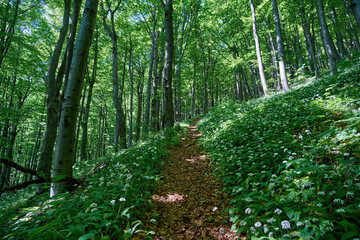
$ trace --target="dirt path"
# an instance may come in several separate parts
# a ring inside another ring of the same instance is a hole
[[[202,136],[196,128],[199,118],[190,126],[187,137],[182,139],[182,145],[172,148],[170,159],[165,168],[163,174],[165,178],[162,184],[158,187],[156,192],[153,196],[153,213],[148,218],[145,224],[145,229],[155,231],[156,235],[155,239],[167,240],[184,239],[234,239],[230,231],[226,206],[226,202],[227,196],[219,191],[222,185],[214,178],[206,156],[201,153],[196,140]]]

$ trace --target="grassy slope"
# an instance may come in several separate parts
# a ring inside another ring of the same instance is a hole
[[[141,228],[141,221],[145,212],[150,211],[151,207],[150,202],[151,192],[156,185],[164,163],[163,161],[167,155],[166,147],[180,142],[180,137],[172,128],[164,132],[152,137],[145,142],[132,147],[117,154],[110,155],[100,159],[108,162],[107,166],[100,166],[97,172],[90,175],[86,180],[84,188],[78,190],[73,194],[67,193],[49,201],[48,194],[39,196],[27,201],[30,189],[18,191],[15,195],[7,195],[0,203],[0,239],[79,239],[83,240],[90,239],[125,239],[130,237]],[[74,168],[80,172],[88,167],[79,165]]]
[[[298,87],[286,94],[280,94],[239,104],[233,103],[214,108],[198,125],[204,136],[202,145],[210,154],[217,172],[222,177],[225,188],[231,195],[233,207],[229,210],[234,224],[233,228],[254,237],[271,236],[277,239],[303,238],[340,239],[351,239],[360,235],[360,114],[360,65],[357,60],[342,67],[339,75],[332,77],[326,75],[317,80],[311,79],[308,83]]]

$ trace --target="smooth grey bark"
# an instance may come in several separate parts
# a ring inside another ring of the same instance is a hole
[[[128,146],[130,147],[132,144],[133,124],[133,85],[133,81],[134,83],[133,77],[132,54],[132,50],[131,35],[130,37],[130,41],[129,58],[129,64],[128,69],[129,67],[130,83],[130,99],[129,122],[129,131]]]
[[[279,65],[280,75],[281,82],[284,93],[288,92],[289,90],[286,73],[286,70],[284,60],[283,40],[282,39],[281,27],[278,10],[277,0],[272,0],[274,18],[275,24],[276,34],[276,38],[278,50]]]
[[[78,146],[79,138],[80,134],[81,122],[83,118],[84,110],[85,101],[86,97],[87,87],[86,85],[83,89],[83,93],[81,97],[81,102],[80,106],[78,120],[79,118],[79,120],[76,127],[75,143],[74,146],[74,156],[73,163],[75,163],[76,162],[79,150]]]
[[[152,43],[149,68],[148,74],[148,78],[146,96],[146,102],[144,118],[143,127],[143,137],[146,137],[148,133],[150,117],[150,112],[151,92],[153,68],[155,59],[155,55],[156,35],[156,26],[157,22],[156,17],[156,5],[154,5],[154,9],[152,13],[153,26],[152,27],[152,33],[151,37]]]
[[[354,40],[352,43],[353,45],[354,43],[357,50],[358,51],[360,51],[360,43],[358,37],[357,32],[353,24],[353,22],[350,16],[350,10],[348,4],[344,1],[346,0],[342,0],[342,1],[345,11],[349,26],[350,26],[350,29],[349,34],[351,39],[354,34]],[[352,10],[351,11],[352,13]]]
[[[164,45],[161,52],[161,56],[159,60],[159,65],[158,63],[159,68],[157,74],[157,78],[158,82],[157,84],[159,87],[159,92],[161,92],[163,88],[162,87],[162,79],[164,67],[165,55],[165,50]],[[163,113],[162,114],[163,106],[161,103],[163,103],[163,99],[162,99],[159,97],[158,96],[156,103],[156,115],[154,116],[158,116],[158,121],[159,129],[161,129],[163,127],[161,119],[160,119]],[[164,99],[164,96],[163,97]]]
[[[304,4],[303,6],[303,1],[301,1],[300,12],[300,16],[302,20],[302,27],[304,32],[305,40],[307,48],[308,55],[310,63],[310,68],[311,66],[312,71],[314,71],[316,78],[318,75],[318,68],[316,59],[315,54],[315,47],[312,40],[312,36],[308,26],[307,19],[305,13]]]
[[[352,0],[351,5],[351,9],[354,15],[359,31],[360,31],[360,0]]]
[[[197,54],[195,53],[193,69],[194,71],[193,75],[193,79],[191,93],[191,118],[193,118],[195,117],[195,113],[196,95],[196,85],[197,61]]]
[[[56,72],[59,61],[60,56],[66,36],[68,30],[70,13],[70,0],[64,0],[64,7],[63,22],[57,42],[50,63],[46,79],[47,89],[47,110],[46,127],[41,151],[40,158],[38,163],[37,170],[39,174],[44,174],[46,178],[51,176],[51,169],[54,147],[58,129],[59,109],[60,106],[59,99],[60,88],[62,83],[62,77],[56,78]],[[41,185],[37,185],[37,194],[43,191]],[[63,63],[58,75],[60,76],[65,68]]]
[[[316,0],[317,5],[318,7],[318,11],[320,23],[320,30],[322,33],[324,40],[325,47],[324,45],[324,47],[329,58],[331,71],[332,75],[334,75],[337,73],[337,69],[335,55],[330,45],[330,37],[326,21],[323,4],[322,0]]]
[[[208,95],[207,78],[207,70],[209,66],[210,62],[210,51],[208,54],[207,64],[206,65],[205,53],[203,45],[201,38],[201,33],[200,31],[199,38],[199,45],[201,49],[203,57],[202,58],[203,66],[202,70],[203,80],[203,113],[207,113],[208,111]]]
[[[98,35],[96,35],[95,40],[94,52],[95,52],[93,65],[92,74],[90,78],[89,76],[89,87],[88,91],[87,100],[84,112],[84,116],[82,122],[82,132],[81,145],[80,156],[80,160],[83,161],[87,160],[87,155],[88,157],[87,150],[88,129],[88,122],[90,110],[92,95],[93,91],[93,87],[96,79],[97,73],[96,68],[97,70],[98,52]]]
[[[97,15],[98,0],[86,0],[84,11],[77,39],[69,75],[68,85],[66,89],[59,125],[59,132],[56,145],[53,172],[53,177],[62,176],[72,177],[72,172],[74,148],[74,142],[78,111],[85,74],[88,56]],[[51,184],[50,195],[51,197],[59,193],[66,191],[71,190],[70,184],[65,182],[55,182]]]
[[[331,10],[331,14],[332,20],[336,33],[337,38],[337,42],[338,48],[340,51],[341,58],[345,57],[346,55],[345,47],[344,45],[342,32],[340,31],[340,27],[338,26],[338,22],[337,15],[336,11],[334,7],[332,7]]]
[[[174,113],[172,91],[172,71],[174,55],[174,47],[173,24],[173,7],[172,0],[166,0],[166,3],[162,2],[165,12],[165,19],[164,23],[165,31],[166,46],[164,67],[163,82],[163,94],[164,98],[163,105],[163,123],[164,128],[173,127],[174,123]]]
[[[160,130],[159,119],[158,111],[157,108],[158,92],[159,84],[157,72],[158,68],[159,58],[158,53],[158,49],[159,33],[157,32],[155,36],[154,53],[154,63],[152,77],[152,89],[151,110],[151,128],[152,132],[156,132]],[[160,56],[163,57],[165,56]]]
[[[114,16],[121,4],[121,0],[116,3],[117,4],[113,11],[111,9],[111,5],[109,1],[106,1],[107,5],[107,10],[105,10],[102,1],[100,3],[103,11],[102,18],[103,25],[108,34],[112,41],[112,58],[113,62],[112,67],[112,73],[113,95],[113,101],[116,111],[116,122],[114,142],[114,151],[116,152],[120,149],[127,148],[126,133],[126,119],[124,111],[122,104],[123,104],[122,99],[122,91],[119,92],[118,62],[118,49],[117,42],[118,38],[117,33],[115,27],[115,23]],[[111,26],[109,26],[106,20],[108,13],[110,13],[110,22]],[[120,87],[122,89],[123,87],[123,83]],[[123,73],[125,75],[125,68]],[[126,63],[126,58],[124,60]]]
[[[347,47],[348,51],[351,51],[348,45],[356,46],[355,47],[358,52],[359,50],[360,52],[360,45],[357,33],[355,32],[357,32],[353,24],[352,20],[350,16],[350,10],[345,0],[342,0],[343,5],[345,10],[348,27],[347,31],[349,35],[349,38],[350,44],[346,45],[346,49]]]
[[[259,40],[257,32],[256,23],[256,19],[255,10],[253,2],[253,0],[249,0],[250,2],[250,6],[252,14],[252,20],[253,32],[255,43],[255,45],[257,56],[258,65],[259,69],[259,73],[263,90],[265,95],[267,95],[268,89],[266,82],[265,77],[261,52]]]
[[[273,72],[274,84],[276,89],[279,90],[280,90],[280,84],[278,80],[278,64],[276,60],[276,49],[273,38],[272,34],[270,30],[270,21],[268,20],[267,19],[266,24],[268,29],[269,41],[271,53],[271,59],[273,64],[273,68],[274,68],[272,72]]]
[[[141,125],[142,111],[143,93],[143,87],[144,87],[143,83],[139,81],[138,85],[137,86],[137,106],[138,106],[137,110],[136,127],[135,132],[135,136],[134,138],[135,142],[139,140],[140,139]],[[142,77],[140,76],[139,76],[140,78]]]
[[[246,92],[247,96],[244,96],[245,101],[246,100],[250,99],[250,97],[254,97],[254,96],[251,91],[248,83],[248,78],[245,70],[243,66],[240,66],[241,72],[242,72],[243,80],[244,87],[246,90]]]
[[[66,89],[65,89],[67,85],[72,58],[73,54],[75,39],[80,11],[82,3],[82,0],[73,0],[73,12],[72,16],[71,25],[66,51],[65,58],[66,59],[65,64],[64,75],[65,73],[64,85],[63,83],[64,87],[60,98],[61,103],[63,100],[64,96]]]

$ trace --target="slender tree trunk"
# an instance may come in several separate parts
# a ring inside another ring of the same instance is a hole
[[[110,7],[105,11],[102,0],[100,3],[103,11],[102,20],[104,28],[108,32],[109,36],[112,40],[112,58],[113,62],[112,69],[113,94],[113,101],[116,111],[116,123],[114,141],[114,151],[116,152],[120,149],[127,147],[126,134],[126,119],[124,111],[122,105],[123,83],[120,87],[121,90],[119,95],[119,88],[118,65],[118,49],[117,42],[118,36],[115,27],[115,22],[114,17],[115,13],[118,9],[121,2],[120,0],[114,10],[110,10]],[[110,20],[111,26],[109,27],[106,21],[107,13],[110,13]],[[126,58],[125,54],[124,65],[124,70],[123,74],[125,74]]]
[[[260,92],[258,90],[257,83],[256,83],[254,71],[252,66],[249,62],[250,68],[251,78],[254,91],[254,95],[256,96],[260,96]]]
[[[7,115],[4,122],[2,137],[5,141],[0,141],[1,144],[0,147],[2,157],[7,155],[7,150],[11,144],[10,138],[9,134],[10,120],[11,117],[10,112],[13,107],[13,102],[15,87],[17,79],[16,75],[14,75],[12,83],[11,90]],[[3,188],[8,185],[6,181],[6,174],[8,171],[10,167],[7,165],[3,164],[1,168],[0,179],[0,192],[2,192]],[[12,159],[8,156],[6,157],[10,160]]]
[[[88,153],[87,155],[87,149],[88,129],[88,123],[90,111],[91,102],[94,83],[95,83],[97,73],[96,68],[97,70],[98,52],[98,34],[96,33],[95,41],[94,52],[95,53],[94,58],[92,73],[92,75],[89,79],[89,87],[88,91],[87,100],[84,112],[84,116],[82,124],[82,135],[81,142],[80,159],[82,162],[86,160],[87,160]]]
[[[70,75],[65,95],[59,126],[59,131],[55,154],[53,173],[53,177],[64,175],[68,177],[72,177],[72,172],[74,148],[74,142],[78,110],[85,73],[88,56],[96,19],[98,4],[98,0],[86,0],[83,16],[78,36],[70,70]],[[55,182],[51,184],[51,191],[50,196],[54,196],[54,195],[71,189],[68,183],[62,182]]]
[[[261,82],[264,93],[266,96],[268,93],[268,88],[266,83],[264,71],[262,59],[260,47],[259,38],[257,33],[256,22],[255,8],[254,7],[253,0],[249,0],[250,2],[250,6],[252,14],[253,32],[255,43],[258,64]]]
[[[278,69],[278,65],[276,59],[276,50],[274,42],[273,37],[270,30],[270,22],[268,21],[266,21],[268,30],[269,40],[271,51],[272,60],[274,69],[272,72],[273,72],[273,75],[275,87],[278,90],[280,90],[280,85],[278,81],[278,72],[277,74]]]
[[[152,34],[151,41],[152,39],[152,44],[149,69],[148,76],[147,88],[146,103],[144,119],[143,126],[143,137],[146,137],[148,133],[150,117],[150,112],[151,92],[152,80],[154,63],[155,61],[156,40],[156,23],[157,25],[156,16],[156,5],[154,5],[154,9],[152,14],[153,22],[152,30]]]
[[[136,143],[140,138],[141,124],[142,113],[143,91],[143,84],[139,82],[139,83],[137,86],[137,107],[138,105],[137,113],[136,124],[135,137],[134,139]]]
[[[158,74],[157,76],[159,58],[158,53],[158,45],[159,33],[157,32],[155,41],[154,50],[154,64],[152,76],[152,86],[153,84],[152,91],[151,110],[151,129],[154,133],[160,130],[159,121],[159,117],[157,108],[158,92],[158,82],[159,84],[158,78]]]
[[[327,54],[329,58],[331,71],[332,75],[334,75],[337,73],[337,69],[335,55],[330,45],[330,37],[326,21],[323,4],[322,0],[316,0],[316,2],[318,6],[318,11],[320,23],[320,29],[323,35],[324,39],[325,49]]]
[[[64,87],[60,98],[60,102],[63,102],[64,95],[66,90],[67,83],[68,81],[71,63],[72,60],[74,47],[75,39],[80,11],[82,3],[82,0],[73,0],[73,13],[72,17],[70,33],[68,38],[68,42],[65,57],[66,57],[65,70],[65,74]]]
[[[159,68],[157,73],[157,77],[159,90],[160,93],[162,90],[162,79],[164,67],[165,54],[165,50],[163,47],[159,63]],[[161,125],[160,115],[161,117],[163,115],[162,108],[163,107],[161,103],[163,102],[160,97],[158,97],[156,103],[156,116],[158,117],[158,121],[159,129],[164,126]]]
[[[191,94],[191,118],[194,118],[195,116],[195,112],[196,96],[196,85],[197,61],[197,54],[195,54],[194,60],[194,64],[193,68],[194,68],[193,78]]]
[[[74,150],[74,156],[73,163],[75,163],[77,159],[78,151],[78,145],[77,147],[79,140],[80,132],[81,124],[82,126],[81,122],[83,118],[84,108],[85,101],[86,97],[86,92],[87,88],[85,85],[81,99],[80,110],[78,118],[79,120],[77,124],[77,128],[75,137]]]
[[[318,72],[319,72],[316,60],[315,53],[315,48],[308,25],[307,20],[305,16],[305,11],[303,1],[301,1],[300,14],[300,15],[302,22],[302,27],[304,32],[305,40],[309,57],[310,65],[311,69],[315,74],[316,78],[318,76]]]
[[[359,50],[360,52],[360,45],[357,33],[355,32],[357,32],[353,24],[353,22],[350,16],[348,4],[344,1],[346,0],[342,0],[342,1],[345,11],[349,26],[350,26],[350,30],[349,33],[351,37],[353,33],[354,35],[354,44],[358,52]]]
[[[353,13],[359,30],[360,32],[360,0],[352,0],[351,7]]]
[[[65,8],[64,7],[63,23],[53,54],[48,71],[46,80],[47,86],[47,113],[46,128],[40,157],[37,168],[39,174],[44,174],[46,178],[51,176],[51,169],[54,147],[57,134],[58,127],[59,101],[59,94],[61,82],[60,84],[55,77],[58,64],[60,56],[65,39],[69,23],[70,11],[70,0],[64,0]],[[37,184],[37,194],[44,190]]]
[[[289,90],[286,73],[286,70],[284,60],[283,42],[282,40],[281,27],[278,10],[277,0],[272,0],[273,9],[276,32],[276,35],[278,51],[279,64],[280,76],[282,86],[284,93],[288,92]]]
[[[172,0],[166,0],[166,2],[163,6],[165,11],[165,23],[164,21],[165,29],[166,48],[164,68],[163,83],[163,92],[164,98],[163,107],[164,111],[163,114],[164,128],[172,127],[174,124],[174,111],[173,107],[172,88],[172,72],[174,53],[174,48],[173,25],[173,9]]]
[[[13,17],[12,18],[10,22],[4,21],[1,27],[0,32],[2,33],[0,36],[0,69],[2,64],[2,63],[10,47],[14,33],[15,29],[15,26],[17,22],[17,19],[19,15],[19,6],[21,2],[21,0],[18,0],[14,1],[9,1],[6,5],[6,7],[5,14],[9,14],[7,12],[10,8],[14,8],[14,12],[9,15]],[[9,25],[7,28],[5,27]]]
[[[339,28],[338,24],[337,15],[336,11],[334,7],[332,7],[331,10],[332,21],[334,25],[335,31],[336,31],[337,41],[338,49],[340,50],[341,58],[345,57],[346,56],[345,45],[344,47],[343,36],[341,30]]]
[[[129,66],[130,84],[130,106],[129,129],[129,133],[128,146],[130,147],[132,144],[133,125],[133,87],[133,80],[132,57],[132,50],[131,39],[131,35],[130,37],[130,43],[129,60]]]

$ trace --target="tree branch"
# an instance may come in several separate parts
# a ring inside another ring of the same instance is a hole
[[[35,170],[28,168],[22,166],[12,161],[8,160],[4,158],[1,158],[0,161],[0,163],[2,163],[9,166],[14,168],[22,172],[31,174],[32,175],[38,176],[39,175]]]
[[[4,158],[0,158],[0,163],[2,163],[18,170],[25,173],[28,173],[37,177],[37,179],[32,180],[22,183],[11,186],[4,188],[2,192],[0,194],[4,192],[17,190],[22,189],[32,184],[34,184],[52,182],[53,178],[39,176],[39,173],[32,169],[24,167],[12,161],[8,160]],[[66,177],[62,179],[57,182],[67,182],[73,184],[83,185],[84,178],[80,179],[81,180],[70,177]]]

